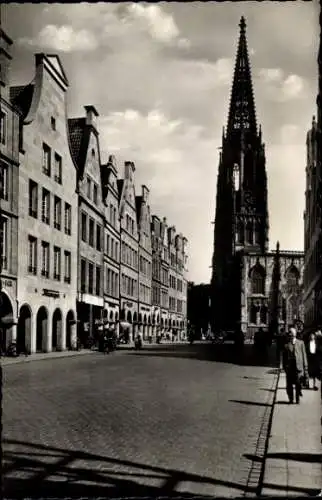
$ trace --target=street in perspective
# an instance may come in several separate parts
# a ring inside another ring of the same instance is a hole
[[[322,251],[322,0],[311,2],[210,2],[198,5],[192,2],[61,4],[2,4],[0,8],[0,311],[2,491],[3,498],[233,498],[322,496]]]

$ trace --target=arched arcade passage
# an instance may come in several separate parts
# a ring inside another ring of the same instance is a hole
[[[48,314],[47,309],[43,306],[41,306],[38,311],[37,315],[36,334],[36,352],[41,352],[46,350],[46,346],[45,343],[47,338],[48,330]]]
[[[52,350],[54,351],[60,348],[62,340],[62,315],[61,311],[58,307],[54,312],[53,314],[52,323]]]
[[[21,306],[18,320],[17,331],[17,348],[19,352],[31,352],[31,343],[32,321],[32,314],[30,306],[27,303]]]

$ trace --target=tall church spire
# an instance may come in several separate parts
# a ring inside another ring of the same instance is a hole
[[[239,24],[240,32],[233,81],[228,119],[227,135],[236,135],[235,131],[244,131],[248,130],[256,134],[256,117],[251,75],[251,71],[248,54],[246,34],[246,25],[245,18],[242,16]]]

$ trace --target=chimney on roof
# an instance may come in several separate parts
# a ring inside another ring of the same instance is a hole
[[[125,161],[124,166],[124,178],[133,181],[133,175],[135,171],[135,167],[134,162],[130,161]]]
[[[142,185],[142,196],[143,202],[148,203],[149,193],[149,189],[146,187],[148,186]]]
[[[96,131],[98,131],[97,126],[97,122],[96,118],[100,115],[99,114],[96,109],[93,105],[86,105],[88,106],[84,106],[86,114],[86,125],[92,126]]]

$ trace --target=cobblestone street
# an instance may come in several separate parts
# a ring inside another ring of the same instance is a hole
[[[263,421],[273,399],[275,372],[271,367],[252,366],[247,360],[241,365],[232,362],[230,352],[233,346],[224,346],[227,363],[216,360],[212,346],[202,344],[146,347],[141,352],[123,350],[107,356],[97,353],[83,356],[16,364],[4,367],[3,420],[4,484],[5,496],[55,496],[61,497],[98,496],[121,497],[127,496],[218,495],[231,497],[243,495],[249,479],[252,456],[259,454],[256,448]]]

